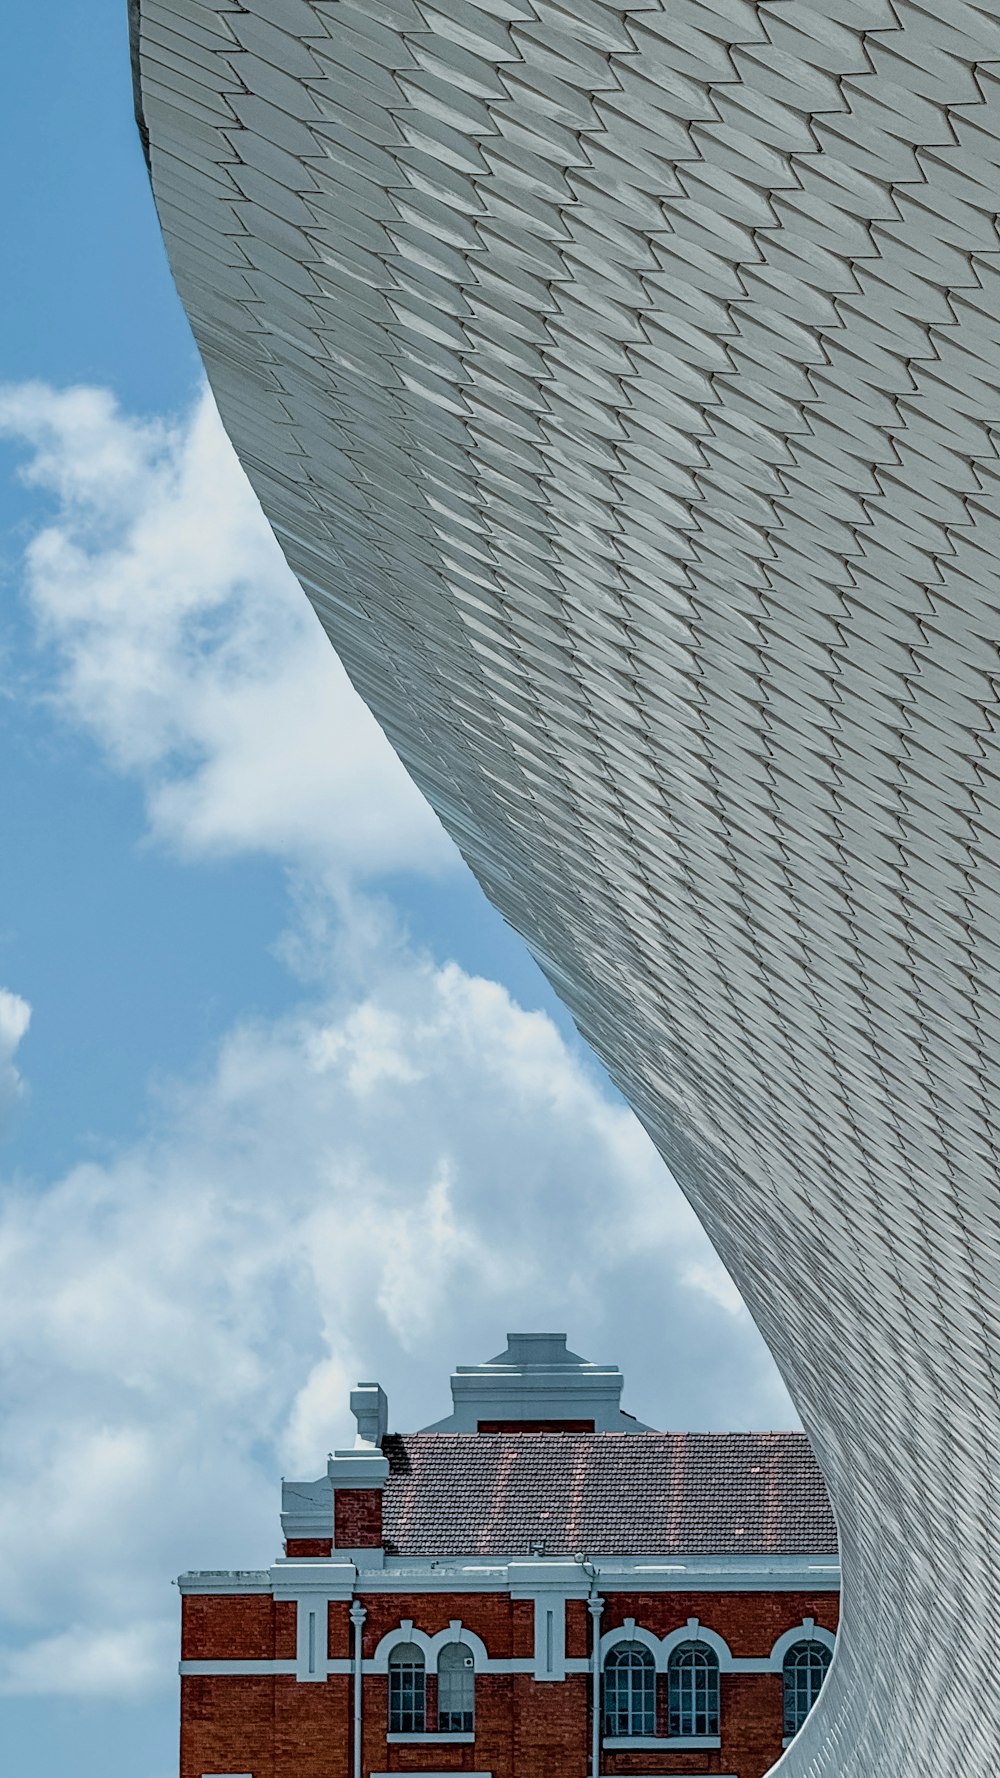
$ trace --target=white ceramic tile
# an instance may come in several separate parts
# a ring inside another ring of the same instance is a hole
[[[898,0],[654,0],[628,7],[550,0],[253,0],[252,6],[145,0],[153,164],[181,290],[235,445],[346,666],[494,899],[527,940],[685,1187],[782,1365],[827,1476],[844,1541],[845,1633],[822,1704],[782,1761],[789,1778],[924,1778],[928,1772],[992,1778],[1000,1721],[994,1678],[1000,1244],[995,1123],[1000,1055],[999,535],[996,517],[1000,314],[995,188],[1000,142],[1000,24],[986,7],[954,1],[937,11]],[[250,94],[223,98],[235,41]],[[245,128],[207,129],[213,104],[235,105]],[[253,238],[244,248],[219,222],[231,213]]]

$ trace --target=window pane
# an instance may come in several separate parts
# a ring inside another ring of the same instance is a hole
[[[438,1663],[438,1728],[444,1732],[472,1732],[474,1725],[474,1659],[468,1648],[460,1644],[448,1644],[441,1651]]]
[[[389,1654],[389,1732],[394,1733],[420,1733],[425,1731],[425,1676],[423,1654],[415,1644],[398,1644]]]
[[[669,1734],[674,1737],[718,1736],[719,1731],[719,1675],[718,1662],[714,1652],[704,1644],[691,1642],[680,1645],[671,1656],[668,1669]]]
[[[831,1652],[824,1644],[817,1641],[803,1641],[793,1646],[786,1656],[784,1664],[784,1736],[789,1737],[798,1733],[818,1696],[831,1661]]]
[[[630,1642],[616,1644],[609,1652],[604,1666],[604,1733],[609,1736],[642,1736],[655,1734],[655,1668],[652,1655],[641,1643]]]

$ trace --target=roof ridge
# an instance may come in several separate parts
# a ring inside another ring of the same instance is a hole
[[[651,1429],[641,1432],[629,1432],[622,1430],[606,1430],[587,1432],[577,1430],[563,1432],[553,1429],[543,1433],[514,1431],[436,1431],[424,1430],[386,1433],[385,1438],[413,1440],[458,1441],[468,1444],[476,1441],[510,1439],[527,1442],[573,1439],[592,1441],[617,1441],[622,1444],[639,1446],[646,1441],[662,1439],[750,1440],[755,1439],[792,1440],[809,1444],[808,1436],[803,1429]]]

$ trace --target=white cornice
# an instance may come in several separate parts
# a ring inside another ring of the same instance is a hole
[[[840,1591],[841,1578],[839,1564],[827,1558],[761,1556],[732,1558],[689,1558],[685,1560],[657,1562],[648,1558],[630,1560],[612,1559],[606,1564],[596,1559],[600,1588],[605,1592],[688,1591]]]
[[[349,1601],[353,1595],[358,1571],[353,1563],[336,1557],[332,1559],[312,1559],[290,1558],[279,1559],[270,1569],[270,1579],[274,1597],[281,1600],[294,1600],[309,1594],[319,1594],[331,1600]]]
[[[590,1581],[579,1563],[569,1560],[532,1558],[528,1559],[512,1559],[507,1566],[507,1586],[513,1598],[535,1598],[544,1593],[556,1593],[563,1597],[585,1598],[590,1590]]]
[[[356,1448],[336,1451],[328,1460],[327,1475],[333,1490],[380,1490],[384,1488],[389,1474],[388,1459],[378,1450],[364,1445]]]
[[[269,1594],[272,1590],[269,1571],[202,1571],[184,1573],[177,1578],[176,1585],[182,1594],[228,1595]]]
[[[215,1571],[183,1574],[176,1582],[182,1593],[230,1594],[275,1592],[275,1597],[296,1598],[307,1592],[320,1592],[333,1599],[347,1599],[356,1593],[410,1594],[431,1593],[509,1593],[513,1597],[535,1597],[546,1591],[566,1597],[585,1597],[587,1589],[578,1564],[569,1560],[544,1562],[520,1559],[487,1563],[473,1559],[440,1561],[406,1559],[383,1569],[361,1569],[336,1552],[332,1559],[280,1558],[269,1571]],[[840,1566],[829,1558],[793,1557],[691,1558],[685,1560],[648,1558],[591,1558],[602,1593],[699,1592],[837,1592],[840,1588]]]
[[[588,1561],[597,1571],[597,1584],[602,1592],[721,1591],[840,1591],[840,1567],[828,1557],[754,1557],[740,1556],[656,1560],[651,1557],[589,1557]],[[357,1589],[384,1592],[508,1591],[516,1597],[534,1597],[544,1590],[583,1598],[589,1589],[578,1564],[569,1559],[551,1561],[515,1559],[487,1564],[459,1559],[435,1561],[401,1560],[376,1574],[359,1576]]]

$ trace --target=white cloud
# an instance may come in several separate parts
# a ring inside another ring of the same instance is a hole
[[[191,854],[264,851],[342,879],[401,868],[436,872],[450,867],[455,851],[350,684],[278,549],[206,392],[176,424],[127,418],[105,390],[28,384],[0,389],[0,430],[28,452],[23,475],[54,507],[53,516],[34,534],[25,556],[25,587],[44,644],[56,662],[54,694],[63,713],[93,736],[117,768],[141,779],[154,836]]]
[[[277,1551],[277,1473],[317,1474],[329,1447],[351,1436],[346,1394],[359,1375],[382,1378],[397,1426],[417,1427],[446,1413],[451,1366],[499,1350],[511,1326],[564,1328],[576,1349],[624,1363],[628,1405],[642,1418],[674,1426],[789,1424],[790,1409],[774,1370],[733,1289],[641,1129],[544,1015],[519,1008],[502,986],[416,954],[357,882],[394,869],[445,870],[456,856],[346,679],[281,559],[206,397],[178,424],[129,420],[103,391],[0,390],[0,428],[27,449],[26,475],[55,510],[27,549],[25,589],[54,669],[49,692],[61,717],[92,735],[114,767],[142,783],[152,835],[193,857],[262,850],[293,866],[302,901],[283,953],[313,997],[285,1018],[231,1029],[207,1076],[159,1090],[153,1133],[109,1162],[78,1166],[47,1188],[9,1191],[0,1223],[0,1691],[127,1695],[169,1684],[176,1650],[170,1578],[182,1568],[265,1564]],[[18,1090],[13,1058],[27,1023],[27,1004],[0,992],[0,1114]]]
[[[0,1127],[22,1091],[22,1080],[15,1063],[15,1056],[29,1026],[32,1011],[27,1002],[16,994],[0,986]]]
[[[640,1129],[542,1014],[524,1012],[502,988],[389,943],[375,948],[363,937],[365,993],[328,991],[282,1021],[240,1025],[220,1048],[210,1079],[165,1090],[150,1139],[110,1164],[80,1166],[45,1192],[10,1194],[0,1220],[0,1408],[7,1428],[0,1452],[0,1604],[10,1649],[0,1673],[7,1691],[58,1689],[119,1694],[170,1682],[175,1637],[169,1578],[183,1567],[265,1564],[277,1552],[277,1474],[318,1474],[328,1449],[352,1436],[346,1393],[359,1376],[378,1376],[388,1388],[394,1424],[413,1428],[447,1412],[447,1377],[454,1363],[489,1356],[513,1325],[565,1328],[577,1349],[624,1363],[631,1409],[659,1424],[787,1424],[789,1410],[769,1361],[696,1224]]]
[[[95,1632],[90,1624],[78,1624],[56,1635],[42,1638],[12,1652],[0,1682],[0,1694],[13,1695],[113,1696],[120,1699],[143,1694],[162,1685],[162,1672],[177,1661],[176,1639],[167,1623],[157,1619],[151,1622],[134,1621],[123,1628]]]

